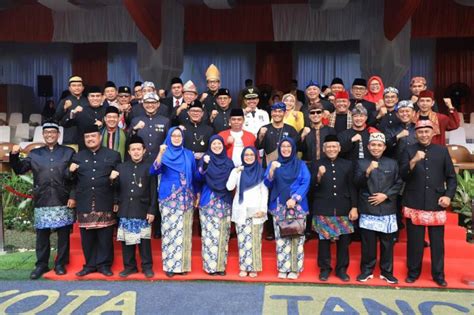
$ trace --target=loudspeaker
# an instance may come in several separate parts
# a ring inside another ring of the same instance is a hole
[[[52,97],[53,95],[53,77],[50,75],[38,75],[37,78],[37,92],[39,97]]]

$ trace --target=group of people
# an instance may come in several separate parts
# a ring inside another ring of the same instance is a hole
[[[37,264],[30,277],[35,280],[48,270],[51,231],[58,231],[58,252],[55,262],[55,272],[59,275],[65,274],[69,256],[69,231],[77,219],[86,264],[76,275],[80,277],[96,271],[110,277],[114,255],[113,237],[122,243],[123,270],[118,274],[123,278],[139,271],[134,251],[138,245],[142,271],[147,278],[154,277],[151,244],[152,237],[161,237],[163,271],[170,277],[191,271],[193,217],[199,217],[203,270],[211,275],[225,275],[231,232],[235,226],[239,251],[240,277],[256,277],[262,269],[262,236],[265,229],[267,240],[275,239],[278,278],[297,279],[304,269],[304,241],[316,234],[319,239],[318,252],[319,279],[327,282],[332,270],[330,247],[333,242],[337,247],[335,275],[343,281],[350,281],[347,271],[350,262],[349,247],[353,235],[360,236],[362,254],[358,281],[365,282],[372,278],[377,258],[377,239],[380,244],[380,278],[392,284],[398,282],[393,273],[393,249],[400,229],[406,220],[408,283],[415,282],[421,274],[426,226],[429,233],[433,279],[439,286],[447,286],[444,271],[444,227],[446,213],[456,189],[456,179],[452,162],[445,146],[445,131],[459,128],[459,115],[449,99],[444,99],[447,115],[434,111],[435,98],[422,77],[413,77],[410,88],[414,96],[409,100],[399,100],[397,88],[384,86],[381,78],[355,79],[350,89],[352,100],[342,80],[336,77],[323,93],[318,82],[310,81],[303,92],[294,88],[269,107],[259,106],[259,90],[251,85],[241,91],[242,103],[233,103],[230,90],[220,87],[220,71],[212,64],[206,72],[208,90],[199,94],[192,80],[183,84],[179,77],[171,80],[169,97],[162,98],[152,82],[136,82],[133,91],[127,86],[117,87],[108,81],[104,89],[89,86],[85,97],[83,79],[74,75],[69,81],[70,95],[61,100],[56,110],[55,120],[43,123],[44,147],[32,150],[26,158],[20,158],[20,146],[14,146],[10,156],[11,165],[17,174],[33,170],[37,240]],[[78,152],[58,143],[60,124],[65,128],[64,142],[78,145]]]

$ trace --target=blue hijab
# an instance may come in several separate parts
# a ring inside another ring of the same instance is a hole
[[[281,163],[281,166],[275,170],[273,178],[273,186],[271,190],[270,197],[270,201],[273,202],[279,197],[281,203],[286,205],[286,201],[291,198],[291,186],[299,176],[302,161],[297,158],[297,151],[295,143],[292,138],[285,138],[279,143],[278,150],[278,159],[277,161]],[[281,151],[281,145],[285,142],[290,143],[292,147],[292,151],[290,156],[286,158],[282,156]]]
[[[161,163],[169,168],[174,170],[180,173],[184,173],[186,178],[186,184],[191,187],[193,176],[192,161],[194,160],[194,156],[192,152],[184,147],[184,137],[183,133],[181,129],[177,127],[173,127],[168,130],[167,136],[164,143],[167,145],[167,149],[163,155]],[[183,142],[178,146],[173,145],[171,139],[171,135],[175,130],[179,130],[183,136]]]
[[[234,167],[233,161],[227,157],[226,152],[224,141],[222,137],[218,135],[213,135],[209,141],[209,147],[205,155],[210,155],[210,160],[206,171],[205,178],[207,186],[211,189],[216,196],[221,198],[228,197],[230,198],[230,194],[226,187],[227,181],[231,172]],[[215,154],[211,149],[211,144],[215,141],[221,141],[223,149],[220,154]],[[203,158],[200,161],[201,168],[204,164]]]
[[[239,203],[243,203],[243,198],[244,192],[256,186],[262,182],[264,177],[264,170],[258,160],[258,152],[255,148],[251,146],[246,146],[243,150],[241,154],[241,160],[244,167],[243,171],[241,173],[239,188]],[[255,161],[251,164],[247,164],[244,160],[244,155],[247,150],[251,150],[255,156]]]

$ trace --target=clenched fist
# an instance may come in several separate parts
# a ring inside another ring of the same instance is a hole
[[[71,172],[75,172],[79,167],[79,165],[75,163],[71,163],[71,165],[69,167],[69,171]]]
[[[358,134],[354,135],[351,139],[351,142],[355,142],[362,141],[362,138],[360,134]]]
[[[116,179],[119,175],[119,172],[118,172],[114,170],[112,170],[111,175],[110,173],[109,179],[112,180]]]
[[[145,127],[145,123],[144,122],[140,120],[133,128],[134,130],[138,130],[143,128]]]
[[[80,106],[78,106],[73,110],[74,111],[72,112],[79,113],[83,111],[83,107],[79,105]]]
[[[210,156],[208,155],[204,155],[203,159],[204,163],[208,164],[210,161]]]
[[[403,130],[399,133],[398,133],[396,137],[398,138],[396,139],[399,139],[409,136],[409,131],[406,129]]]
[[[415,160],[418,161],[423,160],[425,158],[426,154],[424,151],[417,151],[417,152],[414,157]]]
[[[320,165],[322,166],[319,166],[318,171],[317,177],[318,175],[318,177],[322,177],[325,174],[326,170],[325,166],[324,165]]]
[[[229,136],[226,140],[226,144],[233,144],[234,142],[234,138],[231,136]]]
[[[21,148],[19,145],[15,144],[16,145],[13,145],[11,153],[14,154],[18,154],[20,152]]]
[[[72,105],[72,104],[71,100],[66,100],[63,107],[65,111],[71,107]]]
[[[167,148],[167,145],[165,144],[164,144],[160,145],[159,155],[160,154],[164,154]]]

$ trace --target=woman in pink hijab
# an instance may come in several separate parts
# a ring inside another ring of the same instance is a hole
[[[383,97],[384,85],[381,78],[378,76],[372,76],[368,81],[368,92],[364,99],[368,101],[372,102],[378,105],[377,110],[379,106],[379,103],[383,102]]]

